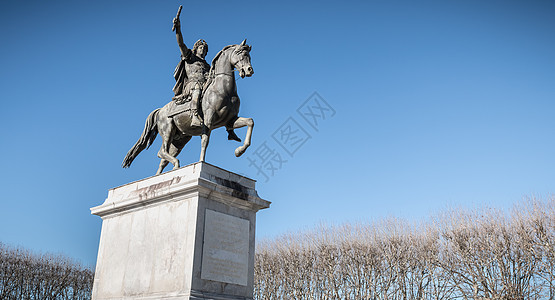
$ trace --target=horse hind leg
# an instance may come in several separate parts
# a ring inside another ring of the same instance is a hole
[[[157,169],[156,175],[157,175],[161,174],[166,166],[168,165],[169,161],[165,160],[166,159],[161,159],[158,170]]]
[[[161,148],[158,153],[158,157],[163,160],[170,162],[174,165],[174,169],[179,168],[179,160],[174,156],[169,153],[173,140],[175,137],[176,131],[171,119],[167,118],[168,120],[165,122],[159,122],[158,126],[159,128],[159,132],[163,139]],[[157,175],[160,174],[167,164],[161,161],[160,166],[157,172]]]
[[[175,169],[179,168],[179,160],[170,154],[170,146],[168,146],[172,143],[168,143],[164,142],[160,149],[158,153],[158,156],[161,160],[158,171],[157,171],[156,175],[161,174],[164,168],[167,166],[168,162],[172,163],[174,167],[173,169]]]
[[[193,137],[189,136],[186,136],[182,137],[178,140],[174,140],[170,145],[168,152],[170,156],[177,157],[184,147],[190,140]],[[161,159],[157,174],[161,174],[164,168],[168,165],[169,161],[165,159]]]

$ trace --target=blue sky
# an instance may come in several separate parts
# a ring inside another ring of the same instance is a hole
[[[286,232],[306,229],[323,222],[353,222],[394,216],[419,221],[448,207],[492,206],[506,209],[526,196],[546,196],[554,193],[555,71],[555,3],[551,1],[478,1],[292,1],[260,2],[205,1],[194,3],[171,1],[3,1],[0,5],[0,109],[3,119],[0,153],[0,238],[2,242],[42,251],[62,252],[87,264],[95,264],[102,219],[91,215],[88,208],[102,204],[110,188],[153,175],[158,165],[159,137],[152,148],[140,154],[129,170],[119,167],[125,154],[140,136],[147,114],[171,100],[173,83],[172,72],[180,56],[171,22],[179,5],[183,3],[182,24],[185,43],[190,46],[201,37],[209,43],[209,61],[222,47],[248,39],[255,76],[237,81],[242,104],[240,115],[256,120],[252,146],[242,158],[234,158],[235,142],[227,141],[224,129],[214,131],[207,154],[207,162],[258,180],[259,196],[273,202],[272,207],[258,214],[257,237],[266,239]],[[316,92],[335,113],[321,116],[314,128],[297,111]],[[265,146],[286,161],[266,177],[249,163]],[[305,139],[291,156],[273,137],[293,123]],[[198,161],[200,139],[194,138],[179,157],[183,165]]]

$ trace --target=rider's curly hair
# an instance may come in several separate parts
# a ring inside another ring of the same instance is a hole
[[[199,39],[194,45],[192,51],[192,52],[196,54],[196,51],[200,45],[204,45],[205,51],[205,55],[208,51],[208,46],[204,39]]]

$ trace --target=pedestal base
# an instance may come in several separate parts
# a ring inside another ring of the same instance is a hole
[[[176,170],[111,189],[104,204],[90,209],[93,214],[102,217],[103,221],[92,298],[97,299],[201,299],[241,300],[253,298],[255,231],[256,211],[269,207],[270,203],[258,197],[255,187],[255,181],[205,163],[199,162]]]

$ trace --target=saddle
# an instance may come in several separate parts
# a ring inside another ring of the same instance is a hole
[[[191,98],[189,97],[182,97],[176,96],[178,97],[173,97],[173,99],[170,103],[168,109],[168,117],[172,117],[179,114],[187,111],[191,112]]]
[[[189,102],[191,101],[191,97],[190,95],[186,96],[182,94],[180,95],[179,95],[172,97],[173,102],[174,102],[178,105],[185,104],[183,103]]]

